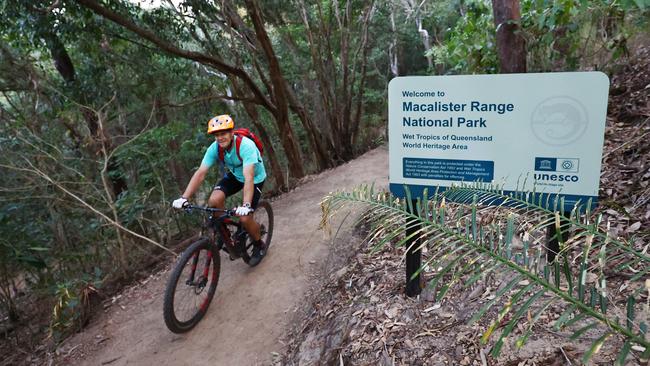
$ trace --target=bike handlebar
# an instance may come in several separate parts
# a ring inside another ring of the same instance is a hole
[[[190,212],[193,210],[199,210],[209,212],[219,212],[224,213],[228,216],[238,216],[235,209],[225,209],[215,208],[204,206],[200,206],[194,205],[188,203],[188,204],[184,205],[183,208],[186,212]]]

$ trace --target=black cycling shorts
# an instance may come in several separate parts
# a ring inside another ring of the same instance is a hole
[[[221,190],[227,197],[237,193],[244,187],[244,183],[237,180],[232,174],[228,173],[214,186],[213,190]],[[254,185],[254,192],[253,199],[251,203],[251,206],[254,210],[257,206],[261,197],[261,192],[265,181],[259,183]]]

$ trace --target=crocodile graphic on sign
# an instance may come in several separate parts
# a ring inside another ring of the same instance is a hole
[[[538,105],[533,112],[531,118],[531,127],[534,134],[540,141],[548,145],[559,146],[564,146],[576,141],[583,135],[587,128],[588,124],[587,114],[583,105],[575,99],[565,96],[560,96],[547,99]]]

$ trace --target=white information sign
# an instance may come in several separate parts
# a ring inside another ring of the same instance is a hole
[[[525,190],[564,196],[567,204],[590,199],[597,202],[609,83],[607,76],[600,72],[568,72],[559,73],[397,77],[389,83],[389,169],[391,190],[396,196],[405,197],[404,186],[408,186],[414,197],[421,195],[424,188],[446,187],[463,182],[481,181],[497,184],[506,191]]]

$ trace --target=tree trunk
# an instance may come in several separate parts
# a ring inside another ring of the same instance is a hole
[[[56,69],[67,83],[75,80],[75,71],[74,66],[63,44],[56,34],[51,33],[46,36],[46,44],[50,52]]]
[[[321,54],[322,50],[318,50],[316,46],[321,43],[316,41],[314,33],[312,29],[307,10],[304,1],[300,0],[299,2],[301,9],[301,15],[304,26],[315,73],[320,87],[319,89],[320,103],[322,103],[322,109],[325,121],[330,128],[329,136],[340,136],[340,131],[338,125],[338,118],[334,112],[336,108],[335,103],[335,93],[333,85],[330,81],[334,82],[336,80],[327,75],[327,68],[324,62]],[[329,33],[321,26],[319,33],[324,37]],[[333,164],[333,159],[327,154],[328,165]],[[320,24],[326,23],[322,17],[322,13],[319,11],[321,15]],[[333,138],[327,139],[332,143]],[[331,143],[332,147],[336,144]]]
[[[416,17],[416,24],[418,31],[421,36],[423,44],[425,51],[425,56],[427,60],[429,70],[433,70],[433,61],[432,57],[429,53],[431,47],[430,43],[430,39],[428,31],[422,27],[422,20],[420,15],[418,11],[418,15]]]
[[[291,110],[299,117],[310,139],[310,143],[313,149],[313,150],[319,170],[323,170],[334,166],[334,163],[329,154],[322,139],[323,134],[319,130],[314,124],[312,120],[306,112],[302,104],[295,95],[293,91],[287,88],[290,105]]]
[[[356,97],[357,101],[353,118],[350,130],[351,139],[350,143],[352,146],[356,146],[358,139],[358,134],[361,118],[363,111],[363,98],[365,90],[365,85],[368,55],[370,49],[368,31],[370,20],[372,17],[374,10],[374,1],[372,1],[364,17],[361,46],[362,54],[360,62],[361,62],[361,69],[360,71],[361,79],[359,83],[358,91]]]
[[[245,3],[254,26],[255,32],[259,43],[263,50],[268,62],[270,76],[273,87],[273,98],[275,102],[276,109],[274,115],[278,123],[279,133],[288,161],[289,168],[291,175],[297,178],[302,178],[305,174],[299,147],[289,121],[289,114],[287,97],[287,93],[285,88],[286,82],[284,78],[270,40],[264,26],[261,16],[261,12],[256,0],[246,0]]]
[[[500,64],[500,73],[526,73],[526,55],[525,42],[522,36],[518,34],[520,18],[520,7],[519,0],[492,0],[494,19],[496,27],[496,36],[497,48]]]
[[[391,32],[393,36],[391,42],[389,46],[388,53],[391,73],[393,77],[399,76],[398,53],[398,36],[396,27],[395,22],[395,11],[394,7],[391,2],[390,22],[391,28]]]
[[[345,161],[349,160],[353,157],[350,134],[349,134],[351,107],[351,95],[350,91],[353,83],[350,80],[350,60],[349,55],[350,19],[351,5],[350,0],[347,0],[342,15],[339,7],[338,2],[334,2],[335,15],[339,26],[340,40],[340,56],[341,68],[343,72],[340,92],[336,92],[337,99],[336,106],[336,110],[339,114],[337,120],[338,124],[339,135],[334,137],[339,139],[343,142],[335,145],[339,150],[339,154]]]
[[[82,114],[93,139],[93,143],[88,145],[90,153],[97,155],[101,153],[103,147],[105,147],[107,151],[113,151],[113,144],[107,131],[98,122],[98,117],[96,113],[87,107],[82,107]],[[112,198],[115,199],[123,192],[127,190],[128,186],[125,180],[120,176],[119,172],[121,168],[115,159],[111,158],[108,162],[108,171],[110,179],[111,187],[113,193]]]
[[[55,68],[67,83],[75,80],[75,68],[63,43],[55,31],[55,19],[41,9],[28,5],[28,10],[39,25],[37,32],[39,38],[45,41],[46,46],[50,52]]]

